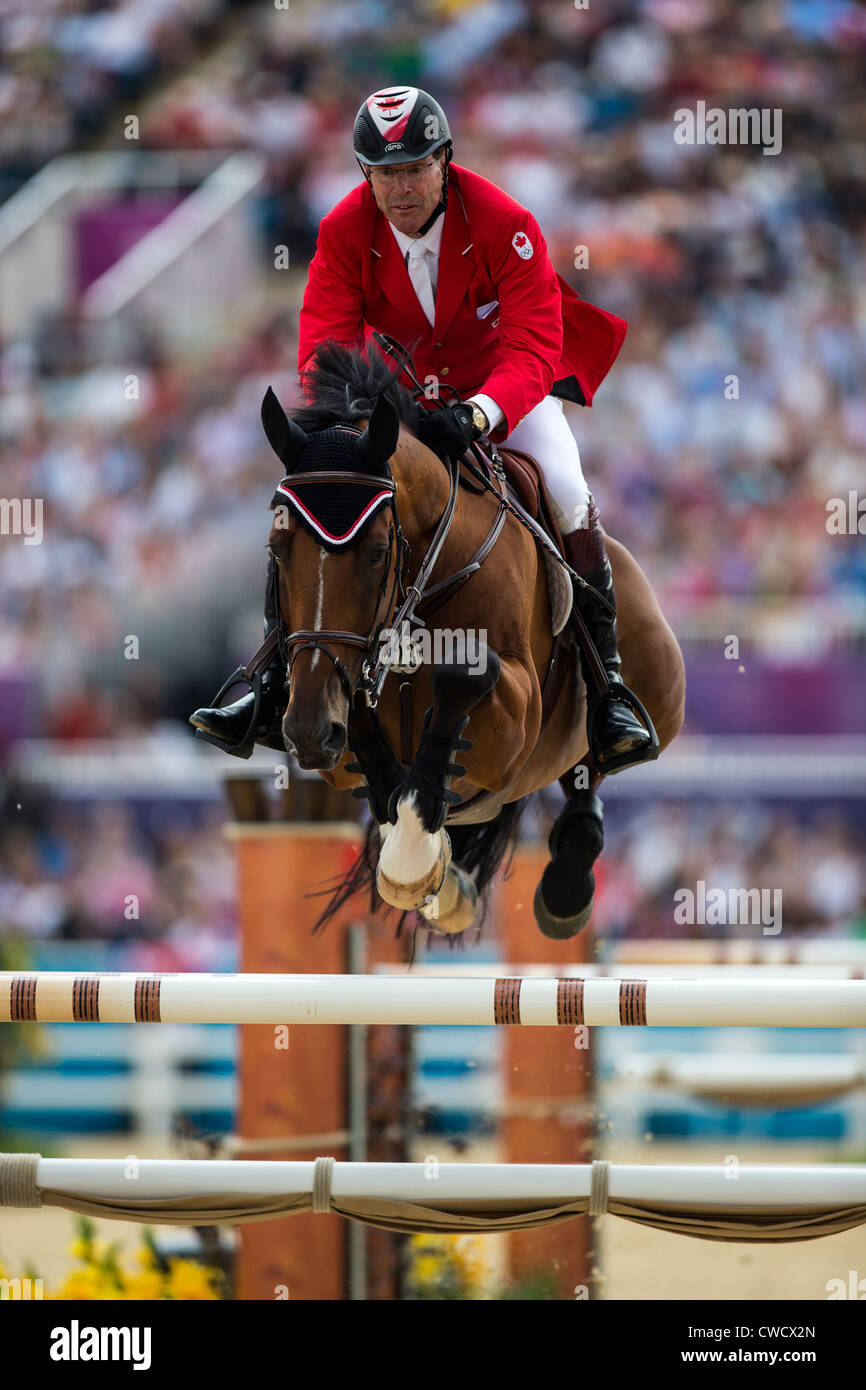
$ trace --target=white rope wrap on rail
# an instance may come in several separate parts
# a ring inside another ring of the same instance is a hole
[[[21,1208],[38,1208],[43,1205],[41,1193],[37,1185],[37,1172],[40,1155],[35,1153],[23,1153],[21,1154],[0,1154],[0,1207]]]
[[[591,1175],[588,1214],[592,1217],[603,1215],[607,1213],[608,1209],[610,1176],[610,1161],[596,1160],[591,1164]]]
[[[316,1157],[314,1164],[312,1192],[312,1212],[319,1214],[327,1214],[332,1211],[331,1190],[335,1160],[332,1156]]]

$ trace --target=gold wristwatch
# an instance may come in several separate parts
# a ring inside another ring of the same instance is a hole
[[[483,409],[475,403],[471,403],[472,417],[473,426],[483,435],[487,433],[490,427],[490,423]]]

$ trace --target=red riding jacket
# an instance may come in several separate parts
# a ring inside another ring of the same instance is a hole
[[[320,342],[330,337],[351,347],[361,346],[373,329],[392,335],[412,352],[419,380],[431,377],[456,388],[463,398],[483,391],[499,404],[507,421],[493,435],[501,439],[550,392],[588,405],[619,352],[627,330],[627,322],[584,301],[554,270],[540,228],[530,213],[493,183],[462,167],[451,164],[439,264],[434,323],[432,327],[419,304],[399,248],[366,180],[344,197],[322,221],[300,315],[298,364],[302,370]]]

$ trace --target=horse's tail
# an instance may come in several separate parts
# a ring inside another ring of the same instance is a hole
[[[484,823],[447,827],[452,846],[453,859],[472,877],[478,890],[482,913],[478,926],[485,920],[489,902],[489,889],[507,854],[509,864],[516,846],[520,820],[529,798],[525,797],[503,806],[494,819]],[[330,892],[329,901],[314,925],[314,931],[324,928],[355,895],[369,894],[369,911],[371,915],[395,911],[379,898],[375,882],[380,846],[378,827],[372,817],[367,824],[363,841],[357,857],[346,873],[322,892]],[[409,913],[399,912],[396,931],[398,936]]]

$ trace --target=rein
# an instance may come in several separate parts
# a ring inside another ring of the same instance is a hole
[[[429,578],[451,526],[458,496],[459,478],[459,467],[449,463],[450,481],[449,496],[418,572],[415,584],[408,586],[402,603],[389,625],[399,631],[405,622],[410,621],[418,605],[422,601]],[[365,692],[366,702],[371,708],[375,708],[392,662],[387,659],[382,646],[374,657],[372,652],[365,662],[360,683]]]

